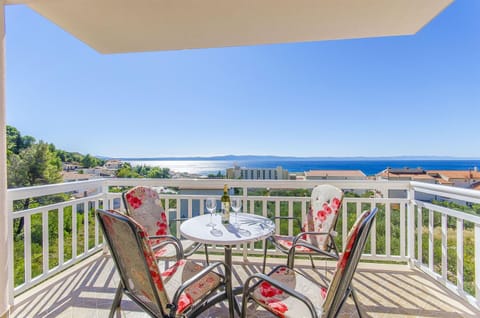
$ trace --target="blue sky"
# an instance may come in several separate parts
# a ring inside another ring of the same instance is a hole
[[[191,155],[256,154],[302,156],[371,156],[432,155],[480,158],[480,140],[478,136],[480,113],[480,0],[457,0],[417,34],[410,36],[243,47],[109,55],[101,55],[25,6],[9,6],[6,11],[7,45],[7,123],[18,128],[23,133],[51,143],[64,150],[117,157],[187,156]]]

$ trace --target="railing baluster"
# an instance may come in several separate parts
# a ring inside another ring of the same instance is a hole
[[[96,210],[99,209],[99,201],[97,200],[95,200],[94,207],[93,216],[94,214],[94,227],[95,243],[95,247],[99,245],[99,226],[97,217],[95,217]]]
[[[193,218],[192,217],[192,210],[193,212],[192,203],[192,199],[188,199],[187,202],[187,219]]]
[[[442,270],[441,274],[444,281],[445,283],[447,280],[447,270],[448,254],[447,233],[448,229],[447,224],[447,215],[443,214],[441,216],[441,226],[442,242],[441,240],[442,247],[441,252],[442,250],[442,255],[441,259],[442,265],[441,270]]]
[[[388,258],[389,257],[391,256],[391,205],[389,203],[385,204],[385,252]]]
[[[400,204],[400,254],[401,258],[404,258],[405,256],[405,239],[406,235],[405,230],[405,204]]]
[[[58,258],[59,258],[58,262],[58,266],[62,266],[64,262],[64,226],[65,228],[64,221],[64,207],[62,207],[58,209],[59,214],[58,217],[58,222],[57,226],[58,230]]]
[[[415,193],[413,189],[409,187],[407,193],[407,216],[408,214],[407,220],[408,224],[407,225],[407,247],[408,251],[407,252],[409,260],[409,267],[413,267],[415,263],[415,206],[414,202]],[[401,205],[405,208],[404,204]]]
[[[44,210],[42,213],[42,251],[43,257],[42,255],[43,261],[43,274],[44,274],[48,273],[49,269],[49,248],[48,217],[48,210]]]
[[[293,201],[290,199],[288,202],[288,217],[292,217],[294,216],[293,211]],[[293,222],[288,222],[288,235],[293,235]]]
[[[200,212],[199,210],[200,215],[206,214],[205,213],[205,199],[199,199],[199,208]]]
[[[463,270],[464,264],[464,240],[463,236],[464,228],[464,221],[458,218],[456,224],[456,242],[457,264],[457,287],[459,291],[463,293],[464,289],[464,268]]]
[[[178,219],[182,218],[181,211],[181,200],[182,199],[178,198],[176,200],[176,213],[175,218]],[[180,231],[180,226],[179,222],[175,222],[176,232],[177,233],[181,232]]]
[[[77,257],[77,230],[78,226],[77,221],[77,213],[78,209],[77,208],[77,204],[73,204],[72,209],[72,260],[75,260]]]
[[[375,218],[372,223],[370,234],[371,250],[371,254],[372,256],[376,256],[376,231],[377,233],[376,225],[377,219]]]
[[[88,233],[89,227],[89,218],[88,211],[89,205],[88,201],[83,203],[83,212],[84,232],[84,249],[82,253],[80,254],[84,254],[88,251],[88,247],[89,231]]]
[[[429,210],[428,218],[429,222],[429,231],[428,252],[428,258],[429,256],[428,264],[429,268],[433,273],[434,267],[434,215],[433,210]]]
[[[25,283],[29,283],[31,281],[32,277],[32,264],[31,243],[32,245],[31,236],[31,216],[29,215],[25,215],[24,218],[24,259],[25,279]]]
[[[280,208],[281,202],[280,200],[276,200],[275,203],[275,217],[279,217],[280,215]],[[275,219],[275,226],[276,232],[277,234],[281,234],[280,231],[280,221],[279,219]]]
[[[423,253],[422,249],[423,235],[423,214],[422,212],[423,208],[417,206],[417,253],[417,258],[420,264],[421,263],[423,262]]]

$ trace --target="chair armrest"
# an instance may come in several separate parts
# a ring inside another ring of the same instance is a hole
[[[290,288],[282,283],[277,281],[266,275],[261,273],[256,273],[251,276],[246,280],[243,288],[242,311],[246,309],[247,306],[248,296],[253,290],[260,282],[265,281],[293,297],[298,299],[306,305],[310,312],[312,317],[318,317],[317,313],[314,306],[312,302],[302,294]],[[255,279],[260,280],[251,287],[250,286],[251,281]],[[285,267],[283,266],[279,266],[275,268],[269,273],[275,272],[279,267]]]
[[[293,268],[296,249],[297,245],[299,247],[305,247],[325,256],[330,257],[336,260],[340,257],[336,254],[325,251],[315,246],[304,241],[293,244],[289,251],[288,256],[287,265],[289,268]]]
[[[328,232],[322,232],[306,231],[307,232],[302,232],[296,235],[292,243],[295,244],[300,240],[304,240],[301,238],[305,235],[330,235],[330,233]]]
[[[197,281],[211,272],[217,267],[222,265],[224,268],[223,267],[224,272],[231,269],[223,262],[219,261],[211,264],[202,270],[186,281],[177,289],[172,300],[172,308],[174,305],[176,311],[179,299],[182,293],[190,286]],[[224,283],[225,281],[225,277],[223,277],[224,279]]]
[[[179,239],[171,235],[157,235],[153,236],[149,236],[148,239],[151,240],[161,239],[165,239],[166,240],[159,243],[151,247],[154,250],[161,248],[169,244],[173,244],[177,252],[177,260],[184,258],[184,253],[182,245]]]

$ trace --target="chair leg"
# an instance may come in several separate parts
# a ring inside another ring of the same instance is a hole
[[[207,244],[204,244],[205,249],[206,261],[207,265],[211,265],[209,264],[209,260],[208,249]]]
[[[247,308],[248,302],[250,298],[251,297],[246,296],[243,296],[242,299],[242,305],[241,314],[241,318],[246,318],[247,316]]]
[[[268,247],[268,240],[267,238],[264,242],[264,249],[263,262],[262,273],[265,274],[266,262],[267,253]]]
[[[312,255],[309,255],[311,262],[312,267],[314,270],[315,266]]]
[[[123,286],[122,282],[120,282],[118,287],[114,298],[109,316],[109,318],[113,318],[116,311],[120,309],[120,306],[123,293]]]
[[[357,298],[355,289],[351,285],[350,295],[351,295],[355,305],[359,317],[362,318],[362,315],[360,310],[359,305]]]

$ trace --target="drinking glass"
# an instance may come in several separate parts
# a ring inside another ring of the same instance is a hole
[[[205,203],[206,205],[206,209],[209,211],[210,215],[210,222],[206,225],[209,227],[215,228],[215,223],[213,223],[213,214],[216,209],[216,199],[214,198],[207,198]]]
[[[242,205],[242,199],[240,198],[232,198],[231,201],[231,207],[235,214],[235,221],[234,226],[238,228],[240,227],[240,224],[238,222],[238,213],[241,209]]]

